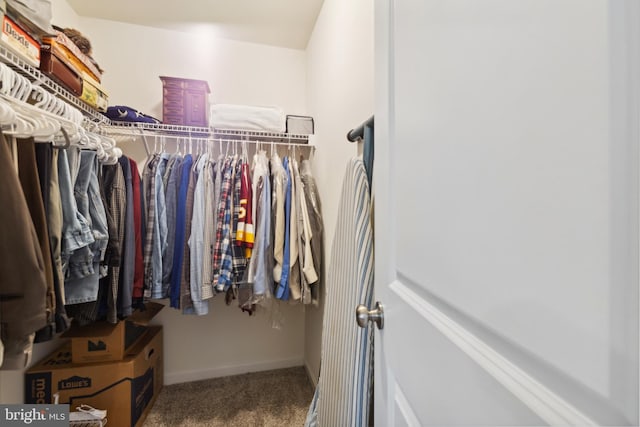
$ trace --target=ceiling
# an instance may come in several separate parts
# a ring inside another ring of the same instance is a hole
[[[188,31],[194,28],[212,28],[219,37],[298,49],[305,49],[324,0],[183,0],[179,1],[151,0],[67,0],[78,15],[83,16],[180,31]]]

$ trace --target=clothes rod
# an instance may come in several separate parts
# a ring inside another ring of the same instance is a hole
[[[364,130],[366,126],[373,127],[374,125],[374,116],[372,116],[364,122],[360,126],[349,131],[347,135],[347,139],[351,142],[357,142],[363,139],[364,135]]]
[[[306,148],[310,149],[312,153],[315,152],[316,146],[308,143],[283,142],[265,141],[258,140],[218,138],[209,136],[205,137],[173,135],[155,135],[142,132],[138,133],[112,131],[106,133],[110,136],[114,138],[118,141],[123,141],[123,138],[130,138],[134,140],[137,138],[142,138],[147,155],[151,155],[150,142],[146,137],[154,137],[154,146],[158,139],[162,140],[167,138],[177,140],[177,144],[190,142],[194,143],[205,142],[214,145],[217,143],[234,144],[246,143],[258,146],[282,146],[298,148]]]
[[[245,143],[261,145],[271,145],[305,147],[311,148],[315,150],[316,146],[312,144],[306,143],[275,141],[268,141],[257,139],[220,138],[220,137],[188,135],[156,135],[145,133],[111,132],[107,132],[106,134],[119,139],[128,137],[132,139],[148,137],[161,140],[164,139],[172,139],[184,142],[188,142],[190,140],[193,142],[198,142],[205,141],[208,143],[217,143],[221,142],[226,143]],[[284,140],[285,138],[278,138]]]

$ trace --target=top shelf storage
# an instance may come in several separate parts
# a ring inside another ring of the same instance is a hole
[[[42,86],[68,103],[82,111],[87,119],[95,123],[102,124],[110,124],[109,119],[95,109],[84,102],[67,90],[63,88],[48,77],[41,73],[38,69],[27,63],[4,46],[0,45],[0,60],[10,67],[15,71],[31,80],[32,84]]]
[[[88,121],[105,127],[107,131],[115,133],[127,133],[133,135],[139,135],[143,134],[177,136],[200,138],[212,138],[230,140],[257,140],[267,142],[272,142],[298,144],[308,144],[310,135],[300,134],[294,134],[248,130],[214,129],[209,127],[166,124],[157,124],[137,122],[120,122],[112,121],[101,113],[52,80],[37,69],[23,60],[4,46],[0,45],[0,60],[15,71],[29,79],[35,85],[40,85],[66,102],[82,111]]]

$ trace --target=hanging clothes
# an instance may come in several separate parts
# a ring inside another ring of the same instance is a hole
[[[300,272],[299,255],[299,237],[298,216],[299,210],[297,192],[297,184],[294,169],[295,158],[286,157],[289,180],[290,191],[289,198],[289,240],[289,252],[290,256],[289,271],[289,280],[290,298],[294,301],[301,301],[302,297],[302,280]]]
[[[155,186],[155,211],[156,217],[154,223],[154,235],[152,256],[153,262],[154,274],[151,292],[151,298],[158,299],[164,297],[163,288],[163,278],[166,272],[162,261],[166,259],[167,243],[167,220],[166,209],[165,192],[163,179],[169,158],[169,154],[163,153],[159,155],[155,171],[156,175],[154,182]]]
[[[201,271],[201,296],[202,300],[207,300],[214,297],[214,292],[213,255],[215,243],[216,193],[215,179],[220,163],[216,163],[209,157],[203,172],[200,178],[203,182],[204,201],[203,248]]]
[[[255,239],[255,233],[253,221],[253,191],[248,161],[243,157],[240,169],[240,187],[237,210],[238,214],[238,219],[235,243],[238,246],[244,248],[245,258],[250,259]]]
[[[46,311],[47,323],[46,330],[40,330],[37,336],[39,341],[51,339],[55,330],[55,293],[53,279],[53,267],[51,256],[49,236],[43,194],[36,159],[36,148],[33,138],[17,140],[19,176],[21,187],[26,199],[29,212],[37,234],[44,265],[45,277],[47,285],[46,302]]]
[[[75,250],[69,259],[67,273],[65,281],[65,290],[67,294],[68,313],[80,324],[85,324],[95,321],[98,315],[100,278],[105,275],[100,273],[100,265],[105,256],[110,237],[105,208],[98,180],[98,163],[95,151],[85,150],[78,152],[74,150],[73,158],[80,160],[78,165],[74,188],[75,201],[79,214],[86,222],[92,234],[92,242],[87,245]]]
[[[246,211],[242,204],[242,187],[247,185],[243,183],[242,175],[245,163],[244,158],[239,158],[234,169],[233,180],[233,189],[231,198],[232,210],[233,214],[232,218],[230,242],[232,257],[232,284],[238,283],[242,280],[247,264],[247,260],[244,247],[250,248],[245,244],[244,238],[238,245],[238,231],[240,228],[241,215],[246,218]],[[239,233],[244,234],[244,229]],[[252,248],[253,242],[250,243]]]
[[[146,298],[159,299],[169,297],[171,306],[182,310],[183,314],[206,315],[209,311],[208,300],[223,292],[227,303],[237,299],[239,307],[250,314],[256,309],[255,305],[274,295],[279,299],[308,304],[314,301],[311,285],[318,283],[321,255],[314,261],[314,230],[321,222],[312,223],[311,217],[319,214],[319,209],[311,213],[309,197],[296,159],[286,156],[283,163],[275,152],[269,160],[264,151],[257,152],[250,167],[244,146],[241,156],[219,154],[216,162],[211,151],[200,155],[153,154],[145,167],[143,182],[147,218],[144,229],[153,231],[152,240],[161,243],[165,238],[167,247],[161,256],[162,292],[157,292],[157,286]],[[157,252],[153,243],[149,257],[149,240],[145,240],[145,271],[147,284],[157,283]],[[162,221],[166,221],[166,232],[161,232]],[[322,231],[317,231],[320,245]]]
[[[202,267],[205,254],[204,246],[205,224],[205,187],[207,179],[205,175],[208,162],[208,154],[201,155],[193,169],[192,179],[196,181],[193,199],[193,208],[191,226],[191,231],[188,243],[190,250],[190,292],[191,306],[186,306],[183,312],[186,314],[207,315],[209,311],[208,303],[202,296],[203,272]]]
[[[261,151],[254,156],[253,181],[255,185],[253,206],[255,207],[256,231],[254,250],[248,268],[248,282],[253,284],[253,303],[259,303],[266,297],[270,297],[273,284],[273,257],[271,221],[271,186],[268,160],[265,152]]]
[[[236,161],[235,157],[226,159],[222,179],[218,209],[218,213],[216,237],[216,243],[214,253],[214,281],[216,284],[216,290],[220,292],[226,292],[232,283],[232,264],[231,241],[232,212],[231,209],[233,184],[232,180]]]
[[[312,234],[308,209],[305,197],[305,192],[303,182],[300,175],[297,161],[294,157],[293,162],[297,191],[298,225],[299,260],[298,261],[300,273],[302,292],[302,302],[308,305],[311,301],[310,283],[315,283],[318,279],[313,262],[312,256],[311,245]]]
[[[289,165],[289,159],[285,157],[282,164],[285,178],[284,183],[284,229],[283,233],[284,237],[283,244],[283,254],[281,279],[276,290],[276,298],[284,300],[289,300],[290,296],[290,289],[289,282],[291,270],[290,266],[291,262],[290,252],[291,250],[291,235],[290,231],[291,215],[291,175]]]
[[[133,288],[135,269],[135,234],[133,198],[133,178],[129,159],[123,156],[118,161],[124,177],[125,187],[125,204],[123,253],[121,265],[121,269],[118,286],[119,287],[118,300],[118,317],[126,317],[132,314]]]
[[[23,369],[29,362],[35,332],[47,325],[46,297],[48,288],[44,268],[44,263],[36,230],[31,220],[27,203],[25,199],[11,153],[4,141],[4,137],[0,137],[0,202],[4,208],[0,210],[0,233],[3,237],[0,241],[0,278],[0,313],[2,313],[2,325],[0,329],[0,339],[4,347],[2,369]]]
[[[310,232],[309,236],[310,242],[305,248],[305,254],[307,249],[311,249],[311,257],[313,264],[313,269],[317,276],[317,280],[313,282],[313,275],[309,274],[307,278],[309,282],[311,291],[311,301],[314,305],[319,303],[319,288],[323,282],[324,272],[324,265],[323,261],[324,249],[324,231],[319,194],[311,170],[311,164],[309,160],[303,160],[301,163],[300,173],[304,189],[304,194],[307,210],[309,222]],[[308,264],[309,258],[305,257],[305,264],[303,269],[306,276],[310,268]]]
[[[270,162],[271,166],[272,192],[272,215],[274,227],[274,247],[273,247],[275,263],[273,273],[274,280],[278,284],[278,288],[275,293],[275,296],[280,299],[284,293],[284,285],[282,282],[284,259],[285,225],[285,194],[287,186],[287,173],[277,152],[272,154]]]
[[[126,186],[122,169],[117,165],[103,165],[104,189],[106,205],[115,224],[115,238],[117,242],[117,249],[118,255],[115,259],[111,259],[107,275],[105,279],[108,283],[106,303],[106,320],[111,323],[117,323],[118,286],[121,267],[123,260],[124,235],[126,215]]]
[[[180,179],[177,183],[179,188],[178,193],[178,202],[176,214],[176,227],[173,266],[170,283],[170,306],[177,309],[180,309],[180,286],[182,275],[184,252],[186,221],[186,209],[187,195],[193,160],[192,155],[186,154],[180,167]]]
[[[169,158],[166,171],[163,178],[168,176],[165,186],[166,220],[167,224],[167,235],[165,256],[163,258],[162,296],[165,298],[169,296],[169,291],[173,269],[173,265],[175,254],[176,240],[176,230],[178,199],[179,187],[182,169],[183,158],[178,155],[174,155]]]
[[[64,276],[62,262],[62,239],[63,217],[58,175],[58,164],[59,150],[52,148],[50,144],[42,145],[51,149],[49,182],[48,180],[49,204],[47,218],[53,267],[53,273],[56,303],[56,332],[60,333],[65,331],[70,327],[71,323],[65,305],[66,305],[64,285]]]
[[[182,249],[183,251],[183,264],[180,285],[180,307],[184,313],[188,314],[193,311],[191,296],[191,288],[190,283],[191,279],[190,258],[191,255],[188,243],[191,233],[192,228],[193,210],[194,197],[197,180],[196,166],[200,157],[196,157],[191,164],[190,174],[186,197],[185,224],[185,238]]]
[[[143,223],[143,211],[144,207],[142,183],[137,164],[133,159],[129,159],[132,177],[132,190],[133,210],[135,255],[134,256],[134,273],[132,297],[132,306],[137,308],[143,303],[144,283],[144,273],[143,240],[144,236]]]
[[[161,282],[161,276],[162,270],[159,262],[154,256],[154,246],[159,243],[159,235],[156,243],[157,227],[156,223],[158,214],[157,211],[155,190],[156,188],[156,170],[160,159],[159,155],[155,154],[150,158],[145,166],[143,173],[144,203],[146,207],[146,212],[144,258],[145,275],[144,298],[147,299],[151,298],[155,283]]]

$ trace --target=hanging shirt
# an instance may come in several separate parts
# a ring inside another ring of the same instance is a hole
[[[255,209],[256,231],[256,237],[252,256],[250,260],[248,277],[248,281],[253,284],[254,303],[258,303],[264,298],[270,296],[273,282],[273,261],[271,219],[271,188],[269,176],[269,167],[267,158],[265,152],[263,150],[254,157],[254,181],[255,185],[254,198],[255,202],[253,205]]]
[[[177,201],[175,243],[172,273],[170,281],[170,306],[177,309],[180,308],[180,286],[182,275],[185,235],[186,213],[186,202],[190,176],[190,172],[193,161],[191,154],[187,154],[184,158],[180,168],[181,175],[180,180]]]
[[[215,240],[215,223],[214,218],[216,217],[215,202],[215,184],[214,177],[218,168],[211,158],[208,160],[200,178],[204,183],[204,220],[203,243],[203,253],[201,271],[201,284],[202,300],[206,300],[214,297],[213,278],[213,255]]]
[[[300,272],[300,279],[302,291],[302,301],[305,305],[311,303],[311,293],[309,283],[317,281],[317,275],[314,268],[310,244],[312,236],[312,232],[310,227],[309,218],[304,192],[303,184],[300,175],[297,160],[293,158],[293,169],[295,177],[297,193],[296,192],[298,213],[298,237],[299,250],[298,265]]]
[[[297,183],[294,168],[295,158],[288,158],[288,173],[291,181],[290,210],[290,247],[289,251],[290,255],[290,262],[289,285],[291,297],[294,301],[300,301],[302,298],[302,281],[299,258],[299,241],[300,239],[298,221],[299,215],[299,206],[297,192]]]
[[[284,300],[289,300],[290,296],[289,278],[290,274],[291,258],[291,237],[290,233],[291,213],[291,178],[289,166],[289,160],[286,156],[283,161],[283,167],[286,175],[286,182],[284,196],[284,231],[283,254],[283,258],[281,278],[276,290],[276,298]],[[276,239],[278,236],[276,233]]]
[[[217,160],[215,170],[214,184],[213,217],[214,241],[215,246],[215,234],[217,230],[218,216],[218,207],[220,202],[221,194],[221,190],[225,165],[225,156],[222,154],[220,154]],[[212,261],[212,272],[215,266],[214,266]]]
[[[166,256],[167,234],[167,223],[165,193],[163,179],[169,157],[168,153],[161,153],[158,162],[156,169],[155,186],[155,214],[152,255],[152,278],[151,299],[160,299],[164,297],[162,281],[163,279],[163,260]]]
[[[102,165],[103,176],[110,177],[109,193],[105,191],[108,203],[105,207],[110,213],[113,218],[116,230],[115,236],[120,252],[119,262],[112,264],[107,278],[108,280],[106,320],[111,323],[117,323],[118,286],[123,253],[122,249],[124,245],[124,235],[126,216],[126,186],[123,172],[119,165]]]
[[[240,247],[244,248],[245,257],[250,259],[255,237],[255,232],[253,222],[253,192],[251,178],[249,172],[249,164],[243,161],[240,168],[239,180],[236,184],[236,187],[239,187],[238,198],[238,204],[235,208],[238,216],[237,229],[235,239],[235,244]]]
[[[133,159],[129,159],[132,177],[133,214],[134,226],[135,233],[134,238],[135,251],[134,262],[134,273],[133,290],[132,294],[133,298],[133,305],[137,307],[141,301],[142,303],[144,284],[143,240],[142,201],[141,180],[137,164]]]
[[[194,159],[191,167],[190,176],[186,199],[185,222],[185,240],[183,248],[183,261],[182,276],[180,286],[180,307],[184,313],[188,313],[192,310],[192,306],[190,284],[191,277],[190,260],[190,249],[188,243],[191,233],[192,226],[193,206],[195,187],[197,183],[197,176],[195,168],[200,157]]]
[[[168,159],[164,174],[163,175],[163,184],[165,191],[165,198],[166,198],[169,186],[169,182],[173,168],[177,162],[182,162],[182,156],[178,154],[171,154]]]
[[[302,228],[302,243],[301,250],[303,254],[302,270],[306,281],[309,285],[318,281],[318,274],[315,268],[311,244],[313,237],[313,231],[311,227],[311,222],[308,204],[306,198],[306,189],[301,174],[297,169],[297,163],[296,166],[296,174],[299,179],[298,184],[298,193],[300,204],[301,219],[300,223]]]
[[[143,257],[145,272],[144,277],[145,281],[144,294],[144,298],[147,299],[151,297],[151,291],[154,279],[153,274],[154,269],[153,264],[154,243],[156,227],[156,217],[157,219],[155,190],[156,168],[159,161],[159,156],[155,153],[148,161],[144,168],[143,175],[144,203],[146,207],[145,226],[145,240]]]
[[[273,252],[274,262],[273,277],[276,282],[281,282],[283,269],[284,255],[285,217],[285,191],[287,183],[287,175],[280,158],[277,153],[273,153],[270,163],[273,188],[272,189],[272,210],[274,229],[274,241]]]
[[[205,184],[207,180],[206,175],[208,160],[208,156],[205,152],[199,159],[193,169],[193,176],[197,181],[195,187],[193,199],[193,207],[191,227],[191,234],[188,242],[190,251],[190,293],[192,306],[186,308],[185,314],[189,314],[204,315],[208,314],[208,302],[202,298],[202,268],[204,255],[205,213]]]
[[[133,205],[133,180],[129,159],[123,155],[119,160],[119,164],[122,170],[125,182],[126,198],[124,233],[123,257],[121,267],[119,286],[118,305],[118,312],[119,316],[124,317],[131,315],[132,308],[133,285],[135,270],[135,231]]]
[[[246,216],[246,212],[241,203],[242,179],[242,173],[244,161],[241,158],[236,164],[234,176],[232,201],[233,205],[232,209],[233,215],[231,227],[231,239],[232,264],[233,274],[232,279],[235,284],[241,281],[247,265],[247,261],[243,247],[237,244],[237,235],[236,230],[238,230],[241,213]]]
[[[183,161],[182,157],[178,156],[172,157],[167,166],[167,170],[169,176],[165,190],[166,211],[167,225],[167,247],[163,261],[163,297],[168,297],[171,282],[171,278],[174,271],[173,266],[173,262],[175,254],[176,236],[176,228],[178,204],[178,195],[182,170],[181,166]]]
[[[232,219],[231,206],[231,201],[233,186],[232,178],[235,165],[235,158],[226,158],[222,180],[218,213],[216,237],[216,248],[214,252],[214,281],[216,284],[216,290],[221,291],[225,291],[232,283],[231,223]]]
[[[324,245],[323,225],[319,195],[316,184],[311,171],[311,165],[309,160],[302,160],[300,170],[301,179],[303,183],[305,200],[308,212],[309,223],[311,228],[310,239],[310,247],[314,270],[317,275],[317,279],[314,283],[311,276],[307,276],[311,290],[311,301],[314,305],[319,303],[319,287],[323,281],[324,269],[323,261]],[[307,256],[305,256],[304,270],[306,275],[309,269]]]

